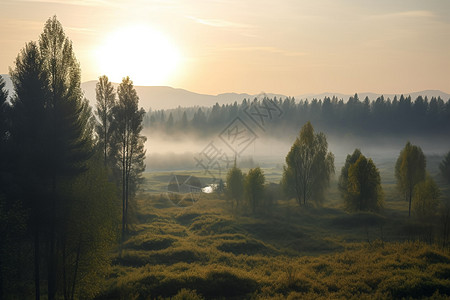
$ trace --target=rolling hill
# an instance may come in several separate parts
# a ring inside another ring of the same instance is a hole
[[[215,95],[202,94],[193,92],[183,89],[164,86],[135,86],[136,90],[140,98],[140,106],[148,111],[150,108],[154,110],[175,108],[179,106],[184,107],[201,106],[211,106],[216,103],[223,104],[233,104],[236,100],[239,104],[244,98],[248,99],[259,98],[264,96],[282,98],[288,97],[287,95],[268,93],[253,94],[241,93],[226,93]],[[316,94],[315,93],[295,95],[295,99],[322,99],[325,97],[333,97],[333,95],[340,99],[347,101],[352,94],[346,94],[328,92]],[[413,100],[420,95],[430,97],[441,97],[445,102],[450,98],[450,94],[437,90],[425,90],[416,92],[405,92],[404,95],[410,95]],[[82,83],[82,89],[84,90],[85,96],[90,101],[91,105],[95,105],[95,88],[97,81],[93,80]],[[375,93],[358,93],[360,100],[362,100],[367,96],[371,101],[382,95]],[[7,88],[11,97],[13,88],[9,75],[2,74],[1,76],[5,79]],[[390,98],[392,99],[395,95],[400,96],[400,94],[383,94],[385,99]],[[117,87],[118,84],[113,84]]]

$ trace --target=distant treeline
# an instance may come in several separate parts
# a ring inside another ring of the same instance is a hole
[[[217,134],[238,116],[260,127],[264,126],[264,132],[274,135],[291,130],[296,133],[305,121],[311,121],[316,128],[327,133],[363,135],[370,133],[394,136],[406,134],[423,135],[441,135],[450,133],[450,100],[445,101],[439,97],[430,98],[419,96],[415,99],[403,96],[385,99],[383,95],[372,101],[367,98],[361,100],[356,93],[346,101],[335,97],[329,98],[296,101],[294,98],[276,99],[265,98],[252,100],[244,99],[239,105],[236,101],[232,104],[222,105],[216,104],[211,107],[180,107],[168,110],[149,110],[144,119],[144,124],[146,128],[173,134],[183,132],[196,133],[200,135],[206,135]]]

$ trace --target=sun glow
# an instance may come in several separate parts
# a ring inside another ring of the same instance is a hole
[[[121,28],[108,36],[104,42],[96,52],[96,59],[100,74],[106,74],[112,82],[120,82],[124,76],[130,76],[135,85],[167,85],[171,75],[173,75],[179,65],[180,55],[176,47],[161,33],[145,25],[134,25]]]

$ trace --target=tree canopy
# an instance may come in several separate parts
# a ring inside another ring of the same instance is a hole
[[[404,194],[405,198],[409,203],[409,209],[408,215],[411,216],[411,206],[412,200],[414,193],[414,188],[417,184],[425,179],[426,173],[426,159],[420,147],[413,145],[409,142],[407,143],[400,153],[395,166],[395,176],[397,180],[397,184],[400,191]]]
[[[301,129],[298,137],[294,143],[286,157],[286,165],[284,168],[282,183],[286,193],[295,196],[299,204],[305,204],[311,199],[319,203],[323,200],[324,192],[328,185],[332,174],[334,174],[334,155],[328,151],[328,144],[325,135],[322,133],[315,134],[313,127],[308,121]]]
[[[348,192],[348,171],[351,165],[355,163],[362,154],[360,150],[361,149],[355,149],[353,153],[348,155],[347,155],[345,163],[341,170],[341,172],[338,183],[338,187],[342,197],[345,199],[346,196]]]
[[[383,194],[381,186],[381,181],[379,172],[372,160],[368,159],[357,150],[355,150],[354,155],[346,157],[351,159],[359,152],[359,156],[357,160],[349,165],[348,171],[347,175],[341,173],[341,177],[346,175],[348,179],[342,179],[341,182],[346,182],[347,189],[343,194],[346,208],[350,211],[377,211],[383,207]]]

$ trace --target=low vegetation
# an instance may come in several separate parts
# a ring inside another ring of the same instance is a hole
[[[330,207],[299,206],[294,199],[280,200],[271,212],[247,213],[236,214],[230,202],[216,195],[202,195],[195,205],[187,208],[176,207],[162,194],[141,194],[137,203],[138,219],[133,228],[132,237],[128,239],[121,255],[117,253],[107,279],[107,285],[97,299],[233,299],[252,298],[256,299],[405,298],[424,298],[443,299],[450,296],[450,255],[447,248],[438,245],[439,236],[437,223],[429,222],[427,226],[416,218],[408,218],[408,207],[404,204],[401,209],[381,213],[369,212],[346,213],[337,203],[330,203]]]

